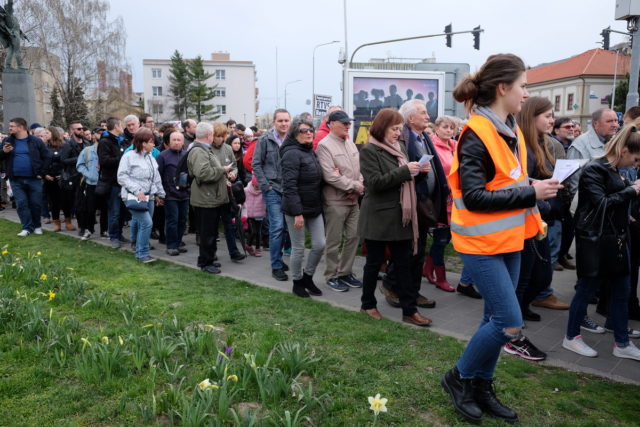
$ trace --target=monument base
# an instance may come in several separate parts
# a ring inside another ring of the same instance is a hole
[[[25,119],[29,125],[37,120],[36,114],[34,88],[32,76],[27,69],[6,69],[2,74],[3,110],[3,119],[4,130],[6,133],[8,129],[9,119],[17,117],[21,117]]]

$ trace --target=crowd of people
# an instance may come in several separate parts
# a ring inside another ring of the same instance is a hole
[[[130,242],[138,261],[151,264],[152,237],[165,246],[167,255],[176,256],[188,251],[182,237],[188,232],[196,233],[199,269],[215,275],[223,270],[217,255],[218,235],[223,234],[231,261],[238,262],[269,252],[271,274],[277,281],[292,281],[292,292],[301,298],[323,295],[313,278],[322,258],[326,263],[321,277],[327,289],[340,292],[361,288],[361,313],[380,320],[375,291],[379,280],[386,303],[401,308],[403,322],[424,327],[433,323],[418,310],[437,305],[421,285],[423,276],[439,290],[483,301],[485,309],[480,325],[457,364],[441,380],[457,411],[468,420],[478,421],[483,412],[513,422],[518,414],[498,401],[492,383],[500,350],[537,362],[547,355],[522,334],[523,323],[542,320],[532,307],[570,311],[563,348],[586,357],[598,356],[580,334],[614,332],[613,356],[640,360],[640,351],[629,338],[640,338],[640,331],[629,328],[628,319],[640,320],[637,286],[640,261],[640,182],[636,173],[640,161],[640,106],[626,112],[622,129],[614,110],[596,110],[585,134],[569,117],[556,117],[549,99],[528,96],[524,63],[516,55],[492,55],[476,74],[466,77],[452,93],[469,111],[468,121],[441,115],[432,124],[425,100],[411,99],[396,108],[379,108],[371,124],[368,143],[359,149],[348,136],[353,119],[338,106],[331,107],[316,131],[309,113],[293,117],[284,109],[274,110],[272,128],[263,131],[230,120],[225,124],[186,120],[176,127],[167,123],[156,130],[152,115],[109,118],[92,131],[73,121],[68,130],[27,124],[23,118],[12,118],[0,155],[21,223],[20,238],[42,233],[42,222],[53,224],[53,232],[64,228],[78,231],[83,241],[93,238],[97,225],[115,250]],[[576,294],[570,304],[558,300],[552,287],[554,270],[577,270]],[[451,240],[464,265],[459,283],[455,287],[447,280],[445,251]],[[562,183],[552,177],[557,160],[580,159],[581,168]],[[604,328],[587,315],[587,304],[597,304],[596,311],[607,318]],[[359,249],[366,258],[360,281],[353,267]],[[131,230],[128,238],[122,234],[126,223]],[[575,241],[575,258],[569,253]]]

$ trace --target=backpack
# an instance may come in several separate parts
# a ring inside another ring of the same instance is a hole
[[[189,173],[188,166],[188,157],[192,150],[198,147],[196,144],[186,154],[181,157],[178,163],[175,174],[173,178],[173,183],[176,189],[180,191],[190,188],[194,178],[194,176]]]

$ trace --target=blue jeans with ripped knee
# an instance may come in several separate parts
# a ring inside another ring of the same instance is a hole
[[[520,336],[520,332],[513,334],[506,333],[506,329],[519,328],[524,324],[518,300],[516,296],[516,290],[520,268],[520,251],[502,254],[490,255],[460,254],[465,270],[471,277],[479,292],[483,297],[484,305],[484,314],[480,326],[468,344],[462,356],[456,364],[462,378],[479,378],[489,380],[493,379],[495,367],[502,347],[509,341]]]

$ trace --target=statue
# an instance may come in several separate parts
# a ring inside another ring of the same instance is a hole
[[[3,47],[7,49],[7,53],[5,61],[5,69],[11,69],[14,56],[15,57],[18,68],[24,68],[20,49],[21,45],[21,39],[29,40],[22,31],[16,18],[13,12],[13,0],[9,0],[3,9],[0,5],[0,42]]]

